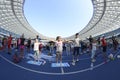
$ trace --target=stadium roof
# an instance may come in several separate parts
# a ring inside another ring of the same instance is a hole
[[[112,31],[120,28],[120,0],[91,0],[93,4],[94,11],[93,12],[93,16],[85,28],[79,32],[81,40],[82,39],[86,39],[84,38],[91,36],[89,35],[96,36]],[[0,0],[0,32],[5,33],[3,34],[7,34],[10,33],[15,35],[13,36],[18,36],[24,33],[25,37],[29,37],[33,38],[37,36],[35,35],[39,35],[42,39],[50,39],[50,38],[43,35],[38,32],[34,29],[33,28],[28,22],[25,16],[24,15],[24,4],[25,0]],[[74,35],[67,38],[68,39],[73,39]]]

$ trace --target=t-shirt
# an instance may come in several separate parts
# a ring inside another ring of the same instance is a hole
[[[62,52],[63,48],[63,45],[62,41],[58,41],[60,42],[56,41],[56,51],[58,51]]]
[[[80,39],[79,38],[75,38],[74,43],[74,47],[80,47]]]
[[[38,42],[39,43],[34,43],[34,51],[38,51],[39,49],[39,47],[40,43]]]
[[[20,41],[21,41],[20,45],[24,45],[25,39],[26,38],[21,38]]]
[[[31,44],[31,40],[28,40],[27,44],[30,45]]]
[[[105,39],[103,39],[105,38],[101,39],[102,45],[103,46],[107,46],[107,43]]]
[[[12,42],[12,37],[8,37],[8,44],[9,46]]]

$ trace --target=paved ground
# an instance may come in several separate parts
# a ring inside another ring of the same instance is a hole
[[[39,65],[41,66],[29,64],[26,62],[30,60],[28,59],[23,59],[22,62],[18,63],[19,64],[14,64],[11,59],[12,55],[9,55],[4,52],[0,52],[0,80],[120,80],[120,75],[119,77],[120,71],[120,59],[116,58],[112,61],[108,61],[105,65],[104,62],[104,60],[101,54],[97,57],[96,62],[94,64],[93,70],[91,70],[90,63],[91,65],[90,59],[90,55],[88,54],[84,54],[80,56],[80,61],[75,64],[77,65],[74,66],[71,64],[72,56],[67,56],[64,52],[63,59],[63,63],[67,63],[71,66],[69,67],[51,67],[51,64],[56,62],[53,60],[54,61],[45,60],[48,62],[44,65]],[[120,54],[120,50],[118,50],[118,51],[113,54],[116,55]],[[108,53],[109,53],[113,52],[109,50]]]

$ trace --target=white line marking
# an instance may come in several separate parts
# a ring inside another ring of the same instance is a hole
[[[43,72],[39,71],[30,69],[28,68],[26,68],[22,66],[16,64],[12,62],[6,58],[1,55],[0,56],[0,57],[4,59],[6,61],[15,66],[28,71],[41,74],[54,75],[64,75],[62,74],[61,73],[57,73]],[[88,68],[78,71],[71,72],[65,73],[64,74],[65,75],[68,75],[75,74],[87,71],[91,70],[90,66],[89,68]],[[101,63],[93,67],[94,68],[96,68],[100,66],[104,65],[104,62]],[[117,55],[120,51],[118,51],[114,57],[118,56]],[[110,60],[106,61],[109,62],[109,61]]]
[[[65,73],[63,67],[61,67],[61,73],[64,74]]]
[[[61,61],[60,63],[61,69],[61,73],[64,74],[64,70],[63,69]]]

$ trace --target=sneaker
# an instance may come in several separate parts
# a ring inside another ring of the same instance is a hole
[[[93,66],[94,66],[92,62],[91,65],[89,66],[91,66],[90,70],[93,70]]]
[[[45,62],[44,60],[43,65],[45,65],[46,61]]]
[[[74,63],[77,61],[73,60]]]
[[[72,65],[75,66],[75,62],[72,62]]]
[[[93,67],[93,63],[91,63],[91,67]]]
[[[9,51],[7,54],[11,55],[11,53]]]
[[[114,56],[113,58],[110,58],[110,60],[114,60]]]
[[[79,60],[80,59],[75,60],[78,62]]]
[[[92,58],[92,62],[95,62],[97,60],[93,59]]]

